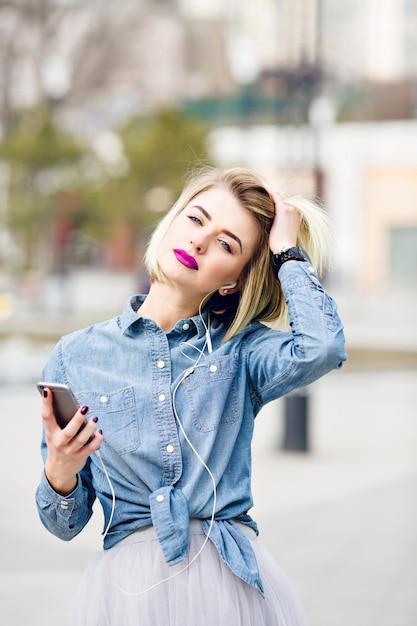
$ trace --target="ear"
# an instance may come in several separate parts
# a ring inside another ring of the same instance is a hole
[[[219,294],[222,296],[230,295],[240,290],[240,281],[238,280],[235,282],[230,284],[224,285],[219,288]]]

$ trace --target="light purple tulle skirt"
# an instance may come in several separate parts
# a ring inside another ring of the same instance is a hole
[[[104,553],[105,557],[100,553],[94,555],[88,564],[80,582],[71,609],[70,626],[306,626],[306,621],[302,607],[288,579],[253,533],[251,541],[257,559],[266,597],[261,596],[257,590],[236,577],[222,561],[214,545],[209,540],[195,561],[186,570],[187,560],[172,567],[166,565],[157,538],[148,538],[139,532]],[[190,537],[188,562],[192,560],[203,544],[205,537],[200,526],[199,530],[192,530]],[[158,584],[161,580],[169,577],[169,581]]]

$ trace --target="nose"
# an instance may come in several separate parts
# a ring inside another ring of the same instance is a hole
[[[194,239],[190,240],[190,243],[197,252],[201,253],[204,251],[205,245],[205,244],[202,238],[192,238]]]

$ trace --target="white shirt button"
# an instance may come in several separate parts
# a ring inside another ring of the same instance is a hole
[[[182,328],[184,329],[182,330],[188,330],[190,327],[189,323],[184,323]]]
[[[167,452],[171,454],[172,453],[174,452],[174,446],[172,444],[168,444],[166,447]]]
[[[66,509],[68,509],[68,502],[64,500],[63,499],[60,503],[61,508],[65,510]]]
[[[103,395],[99,398],[100,402],[104,404],[105,402],[106,404],[108,400],[107,396]]]
[[[159,495],[156,497],[156,501],[160,503],[164,501],[164,497],[163,495]]]
[[[157,363],[157,367],[160,369],[164,368],[165,364],[163,360],[159,360]]]
[[[159,400],[160,402],[164,402],[166,398],[165,394],[160,394],[159,396]]]
[[[214,373],[215,372],[216,372],[218,368],[217,367],[217,366],[213,364],[214,365],[211,365],[209,369],[210,369],[210,371]]]

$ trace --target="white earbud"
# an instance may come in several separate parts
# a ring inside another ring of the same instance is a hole
[[[237,283],[238,282],[234,282],[234,283],[226,285],[221,286],[220,289],[231,289],[235,287],[236,287]]]

